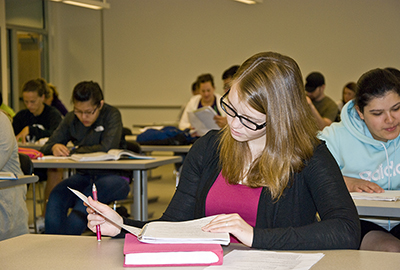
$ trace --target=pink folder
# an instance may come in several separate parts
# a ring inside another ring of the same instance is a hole
[[[222,265],[223,261],[223,251],[221,245],[217,244],[179,244],[181,243],[173,244],[153,244],[143,243],[136,239],[138,238],[131,234],[126,234],[124,246],[124,252],[125,256],[124,267],[175,266],[191,266]]]

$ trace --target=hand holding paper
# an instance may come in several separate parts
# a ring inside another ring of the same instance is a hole
[[[88,206],[87,211],[89,213],[88,218],[88,226],[91,231],[96,232],[96,225],[101,225],[101,230],[103,235],[114,236],[120,233],[122,227],[123,228],[133,234],[137,236],[140,234],[141,230],[142,229],[131,226],[125,225],[122,222],[122,217],[108,206],[99,202],[95,201],[91,198],[87,198],[85,195],[78,191],[68,187],[71,191],[83,201]],[[94,211],[95,212],[100,215],[93,215]]]

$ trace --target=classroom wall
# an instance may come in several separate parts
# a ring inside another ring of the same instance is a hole
[[[61,65],[57,63],[53,71],[62,85],[72,85],[81,79],[103,80],[106,102],[119,106],[133,106],[137,109],[121,108],[125,127],[133,124],[176,120],[179,109],[190,97],[190,87],[198,74],[210,72],[214,75],[218,93],[222,91],[221,73],[232,64],[239,64],[252,55],[261,51],[274,51],[289,55],[297,61],[305,78],[308,73],[316,70],[322,72],[326,79],[326,93],[336,101],[340,99],[342,87],[349,81],[356,81],[361,74],[372,68],[392,66],[400,69],[400,58],[397,51],[400,47],[400,36],[397,29],[400,24],[400,1],[394,0],[305,0],[301,1],[285,0],[264,0],[263,4],[247,5],[228,0],[107,0],[112,8],[101,12],[64,5],[57,7],[57,27],[54,36]],[[172,107],[160,109],[140,107],[156,107],[161,105]],[[103,74],[100,67],[104,63]],[[103,26],[103,39],[100,33]]]
[[[60,98],[69,110],[73,108],[70,102],[73,88],[78,82],[86,80],[92,80],[97,82],[102,86],[103,77],[102,48],[102,43],[101,12],[99,11],[53,2],[49,2],[48,11],[49,9],[49,69],[50,77],[49,81],[55,85],[60,93]]]

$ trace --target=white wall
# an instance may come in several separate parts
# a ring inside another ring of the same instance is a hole
[[[190,98],[190,85],[199,74],[208,72],[214,75],[218,93],[222,91],[221,75],[224,70],[234,64],[239,64],[252,55],[261,51],[276,51],[293,57],[301,67],[304,77],[311,71],[318,70],[325,75],[327,87],[325,92],[335,100],[339,100],[342,87],[349,81],[356,81],[361,74],[372,68],[392,66],[400,69],[400,59],[398,52],[400,45],[400,37],[398,33],[400,4],[399,0],[304,0],[300,1],[286,0],[264,0],[264,4],[246,5],[230,0],[107,0],[112,7],[104,12],[104,87],[106,102],[115,105],[163,105],[180,106]],[[102,74],[100,69],[101,61],[100,12],[64,6],[58,9],[57,30],[54,34],[60,62],[53,69],[58,72],[56,80],[66,87],[71,87],[80,80],[92,79],[101,82]],[[141,109],[133,110],[121,109],[125,125],[158,121],[174,121],[179,110],[151,110]]]
[[[60,93],[60,97],[67,108],[72,109],[70,102],[73,88],[78,82],[86,80],[92,80],[98,82],[101,86],[103,77],[102,68],[101,12],[99,11],[53,2],[49,2],[49,39],[50,61],[50,82],[54,84]]]

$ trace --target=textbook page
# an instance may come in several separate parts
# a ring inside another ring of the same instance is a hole
[[[203,244],[213,243],[225,245],[228,245],[230,241],[229,233],[218,233],[204,232],[201,228],[211,222],[216,216],[211,216],[188,221],[174,222],[155,221],[149,223],[144,226],[142,232],[138,237],[141,242],[150,243],[205,243]]]
[[[217,115],[215,111],[209,106],[207,106],[192,112],[188,112],[189,120],[191,124],[195,129],[197,132],[199,136],[201,136],[205,135],[208,131],[212,129],[216,129],[219,130],[220,128],[216,123],[214,119],[213,119],[215,115]]]
[[[322,253],[301,253],[279,252],[256,250],[234,250],[224,256],[224,261],[222,266],[211,266],[204,269],[209,270],[215,269],[222,270],[243,270],[250,269],[277,270],[285,269],[286,270],[305,270],[309,269],[321,259],[325,255]]]
[[[199,219],[181,222],[166,222],[158,221],[147,223],[143,229],[123,224],[102,213],[94,207],[90,205],[86,196],[79,191],[68,187],[70,190],[96,212],[110,221],[138,237],[139,241],[147,243],[195,243],[214,244],[212,243],[227,245],[229,244],[230,238],[228,233],[214,233],[201,231],[201,228],[210,222],[216,216],[211,216]]]

